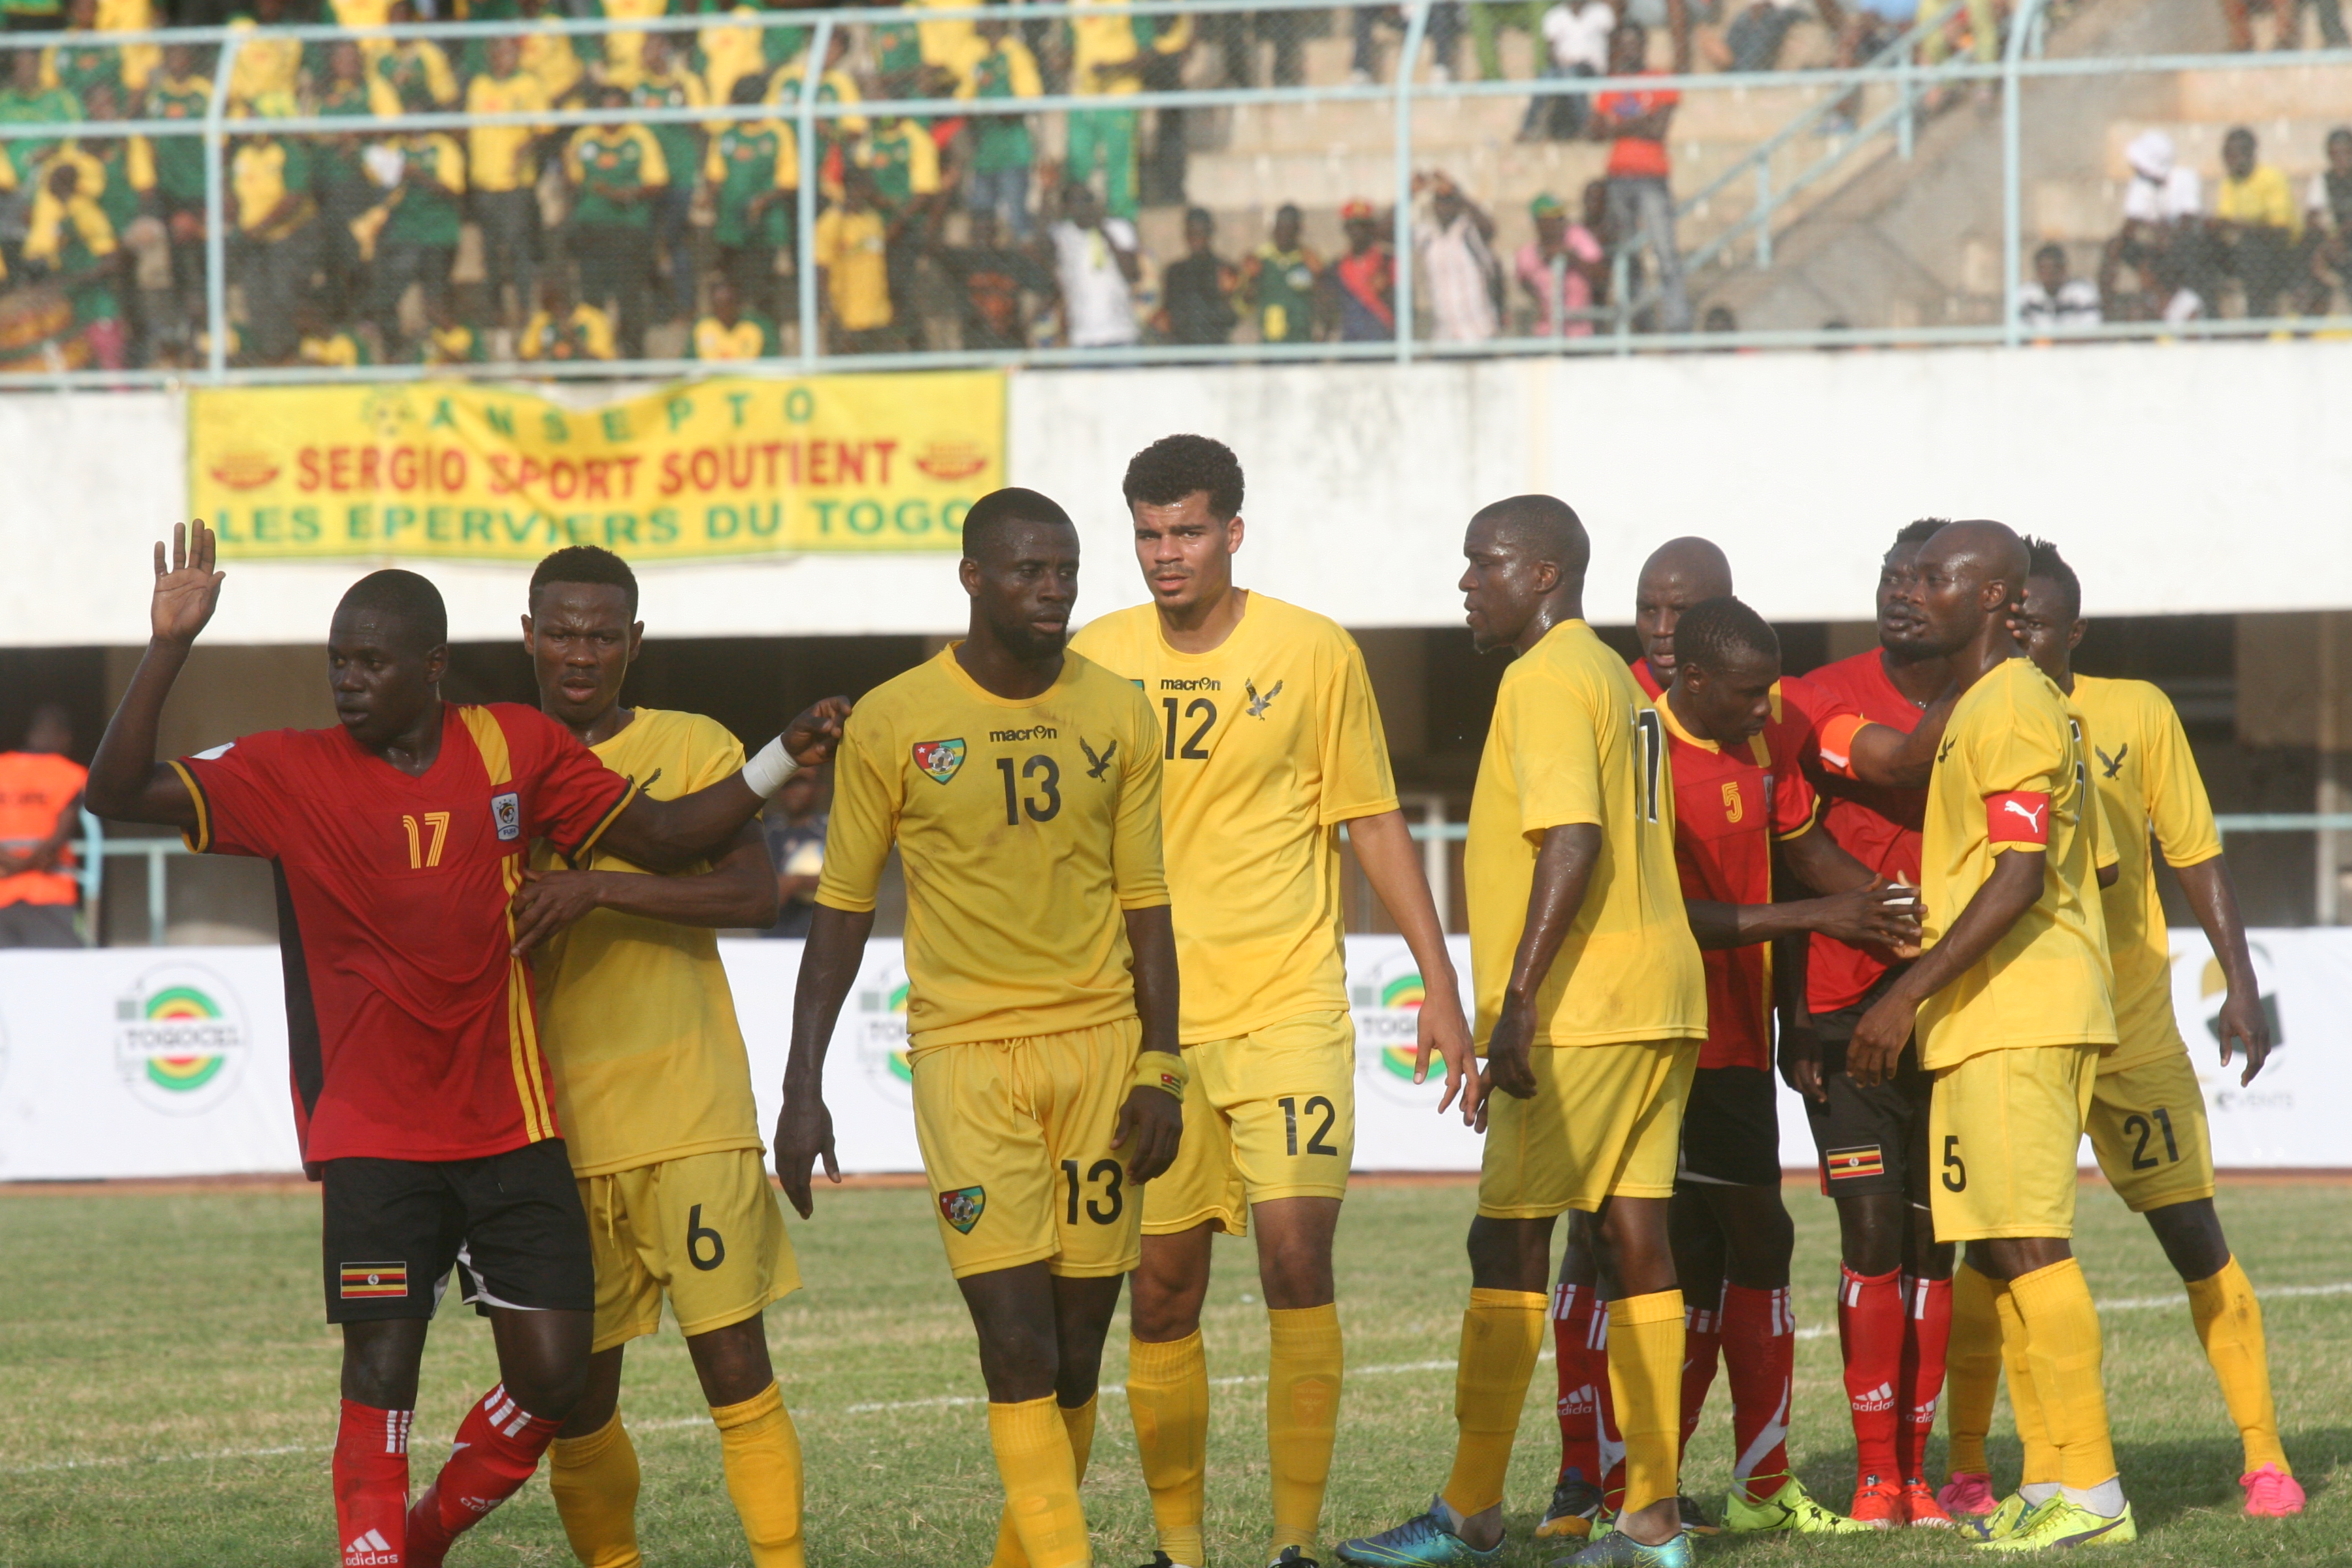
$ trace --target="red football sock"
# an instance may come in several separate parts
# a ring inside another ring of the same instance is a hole
[[[1897,1477],[1906,1479],[1924,1476],[1926,1449],[1932,1432],[1946,1373],[1946,1356],[1952,1315],[1952,1284],[1947,1279],[1908,1279],[1906,1294],[1908,1310],[1897,1391],[1902,1421],[1896,1436]]]
[[[1906,1317],[1898,1270],[1870,1278],[1843,1268],[1839,1297],[1839,1326],[1846,1386],[1856,1440],[1858,1477],[1899,1479],[1895,1468],[1896,1404]]]
[[[341,1568],[404,1568],[404,1521],[409,1478],[408,1436],[414,1411],[380,1409],[345,1399],[342,1403],[331,1468]]]
[[[1612,1382],[1607,1372],[1607,1345],[1609,1322],[1605,1303],[1596,1302],[1590,1352],[1595,1371],[1595,1405],[1601,1483],[1606,1510],[1612,1514],[1621,1510],[1626,1488],[1626,1448],[1615,1416]]]
[[[1707,1394],[1717,1374],[1719,1351],[1724,1342],[1725,1311],[1720,1302],[1712,1309],[1691,1303],[1685,1307],[1685,1348],[1681,1384],[1681,1451],[1687,1454],[1698,1426]]]
[[[1552,1303],[1559,1394],[1557,1410],[1561,1434],[1562,1456],[1559,1479],[1569,1479],[1571,1472],[1598,1486],[1601,1477],[1595,1388],[1607,1383],[1605,1356],[1591,1349],[1596,1318],[1605,1324],[1605,1313],[1596,1312],[1598,1292],[1593,1286],[1562,1282],[1556,1286]]]
[[[457,1434],[451,1457],[409,1512],[407,1568],[439,1568],[454,1539],[515,1493],[528,1480],[554,1437],[560,1422],[529,1415],[499,1384],[469,1409]]]
[[[1795,1326],[1789,1289],[1757,1289],[1727,1285],[1721,1320],[1724,1362],[1732,1397],[1736,1450],[1732,1479],[1746,1488],[1748,1500],[1759,1501],[1780,1490],[1790,1474],[1786,1441],[1791,1397]]]

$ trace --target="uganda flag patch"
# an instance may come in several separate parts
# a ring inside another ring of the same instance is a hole
[[[1873,1144],[1826,1151],[1823,1157],[1827,1176],[1831,1180],[1881,1176],[1885,1173],[1881,1145]]]
[[[408,1293],[407,1268],[405,1262],[347,1262],[340,1265],[340,1298],[345,1300],[403,1298]]]

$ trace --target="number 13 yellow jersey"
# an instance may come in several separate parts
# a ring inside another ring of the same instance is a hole
[[[1160,846],[1160,771],[1157,725],[1136,686],[1072,652],[1055,685],[1032,700],[1002,700],[981,688],[955,660],[956,645],[868,693],[849,718],[839,751],[818,904],[850,911],[871,910],[892,842],[900,848],[908,897],[904,948],[909,982],[908,1039],[913,1047],[1063,1033],[1137,1016],[1123,910],[1167,904]]]
[[[1522,931],[1543,831],[1552,826],[1593,823],[1602,829],[1601,850],[1580,908],[1537,997],[1532,1044],[1563,1047],[1705,1037],[1707,1019],[1703,963],[1689,928],[1675,852],[1675,810],[1663,724],[1625,664],[1580,619],[1557,626],[1504,672],[1478,771],[1465,848],[1479,1045],[1483,1047],[1496,1025]]]

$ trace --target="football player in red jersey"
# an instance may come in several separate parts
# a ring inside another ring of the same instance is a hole
[[[342,1407],[332,1471],[344,1568],[437,1566],[456,1535],[520,1489],[583,1391],[594,1296],[586,1223],[551,1110],[524,953],[560,918],[520,890],[533,840],[575,857],[600,844],[639,864],[675,868],[721,849],[794,767],[827,758],[847,709],[839,698],[814,706],[744,770],[695,795],[656,802],[599,762],[563,728],[531,707],[444,703],[437,688],[448,664],[446,611],[431,583],[405,571],[377,571],[352,586],[336,610],[326,650],[338,727],[266,732],[169,763],[153,760],[162,707],[218,599],[214,536],[200,521],[156,550],[151,642],[92,761],[89,807],[107,817],[180,827],[194,850],[268,858],[276,872],[297,1128],[307,1171],[320,1182],[327,1318],[343,1328]],[[466,1296],[490,1320],[503,1381],[468,1411],[440,1477],[409,1508],[406,1448],[426,1327],[453,1267]]]

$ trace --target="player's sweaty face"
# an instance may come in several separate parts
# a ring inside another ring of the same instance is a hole
[[[548,584],[534,600],[534,613],[527,624],[527,637],[542,708],[565,723],[577,726],[592,722],[618,702],[640,629],[632,626],[625,593],[617,584],[555,583]]]
[[[1760,732],[1770,718],[1770,690],[1780,677],[1779,661],[1744,651],[1722,663],[1718,669],[1687,666],[1676,671],[1677,711],[1687,715],[1702,736],[1724,747],[1742,743]]]
[[[1979,634],[1988,611],[1982,601],[1994,578],[1986,563],[1964,542],[1930,540],[1921,550],[1917,563],[1916,602],[1922,626],[1916,642],[1928,652],[1939,656],[1955,653]]]
[[[1919,545],[1898,545],[1885,556],[1876,593],[1876,616],[1881,647],[1908,651],[1922,643],[1927,627],[1919,603]]]
[[[2029,658],[2054,679],[2062,679],[2068,672],[2069,640],[2073,624],[2058,584],[2046,577],[2029,577],[2020,606],[2008,616],[2011,628]]]
[[[1079,542],[1076,529],[1062,524],[1021,522],[1003,527],[984,548],[986,558],[971,558],[965,584],[983,622],[1010,652],[1024,659],[1046,658],[1062,649],[1077,589]]]
[[[1131,506],[1137,558],[1148,588],[1158,605],[1175,610],[1218,597],[1232,585],[1231,556],[1240,542],[1240,520],[1218,521],[1210,510],[1208,492],[1200,489],[1170,505],[1138,502]]]
[[[1474,637],[1474,645],[1481,653],[1515,643],[1532,620],[1549,584],[1544,580],[1549,568],[1526,541],[1491,522],[1474,522],[1465,537],[1464,552],[1468,564],[1457,584],[1465,595],[1465,621]]]
[[[437,698],[437,679],[446,653],[443,647],[416,647],[417,639],[399,619],[373,610],[339,611],[331,626],[328,647],[331,689],[340,723],[362,744],[380,748],[411,731]]]

